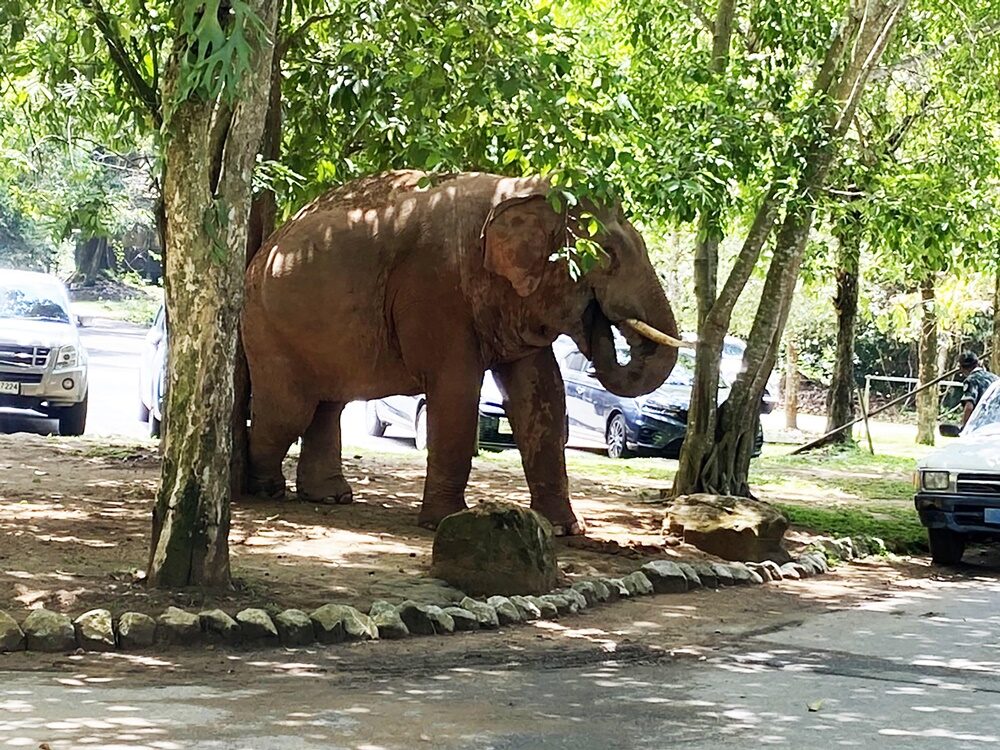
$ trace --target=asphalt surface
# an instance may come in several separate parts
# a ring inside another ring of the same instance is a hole
[[[154,670],[129,669],[120,677],[90,677],[83,668],[72,673],[0,673],[0,747],[117,748],[281,748],[379,750],[422,748],[494,750],[596,750],[657,749],[676,746],[705,749],[769,746],[796,748],[980,748],[1000,745],[996,716],[1000,700],[1000,662],[996,635],[1000,624],[1000,585],[992,572],[972,573],[962,580],[932,581],[858,608],[809,616],[803,623],[761,635],[746,634],[701,654],[635,662],[613,659],[571,668],[452,668],[430,673],[351,680],[334,673],[260,678],[222,685],[206,680],[177,684],[158,680]],[[291,671],[304,656],[286,652],[273,661]]]

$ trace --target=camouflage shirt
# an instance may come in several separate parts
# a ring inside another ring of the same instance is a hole
[[[982,367],[978,367],[965,377],[963,393],[961,401],[964,403],[969,402],[974,406],[976,406],[990,386],[997,380],[997,376],[989,372]]]

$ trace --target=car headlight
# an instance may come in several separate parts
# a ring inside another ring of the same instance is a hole
[[[79,356],[77,348],[71,345],[62,347],[58,350],[56,362],[56,368],[62,368],[76,366],[79,360]]]
[[[950,485],[950,476],[948,471],[921,471],[921,481],[923,489],[933,491],[941,491],[949,489]]]

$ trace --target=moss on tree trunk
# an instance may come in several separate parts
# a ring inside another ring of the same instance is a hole
[[[937,319],[935,305],[935,282],[932,274],[922,281],[920,286],[921,300],[921,323],[919,345],[919,368],[918,377],[920,384],[928,383],[937,377],[938,338],[937,333]],[[923,390],[917,394],[917,444],[934,445],[935,441],[939,407],[939,394],[937,386]]]

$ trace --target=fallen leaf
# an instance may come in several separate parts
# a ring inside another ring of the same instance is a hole
[[[818,712],[821,708],[823,704],[823,700],[820,700],[807,704],[808,712]]]

